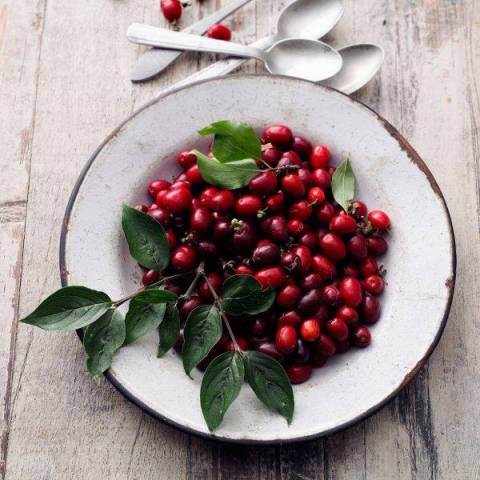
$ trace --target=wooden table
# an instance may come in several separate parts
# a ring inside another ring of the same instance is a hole
[[[0,370],[1,426],[0,476],[9,480],[170,479],[412,479],[474,480],[480,477],[479,434],[480,373],[479,298],[480,120],[480,2],[473,0],[345,0],[346,14],[328,40],[337,46],[370,40],[384,46],[387,60],[378,78],[356,96],[386,117],[411,141],[434,173],[444,193],[452,215],[457,240],[458,276],[452,311],[442,340],[422,373],[393,402],[377,414],[345,432],[300,445],[254,448],[211,443],[167,427],[124,399],[106,380],[98,386],[85,374],[83,349],[74,334],[50,334],[18,324],[18,319],[59,286],[58,250],[61,219],[73,184],[91,152],[118,123],[164,87],[213,62],[214,56],[188,54],[156,82],[132,86],[128,75],[141,50],[125,40],[126,28],[133,20],[162,25],[157,0],[0,0]],[[277,13],[286,2],[257,0],[230,19],[236,41],[250,42],[274,30]],[[211,12],[229,0],[192,0],[193,6],[184,13],[183,26]],[[256,71],[252,61],[245,70]]]

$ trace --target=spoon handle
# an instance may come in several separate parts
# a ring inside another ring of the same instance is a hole
[[[127,38],[134,43],[169,49],[194,51],[216,53],[242,57],[252,57],[264,61],[265,55],[263,51],[250,47],[230,42],[212,39],[200,36],[158,28],[143,24],[135,23],[128,28],[127,34]]]

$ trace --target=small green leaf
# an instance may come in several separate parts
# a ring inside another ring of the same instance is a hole
[[[93,290],[80,286],[70,286],[61,289],[52,294],[39,305],[37,309],[21,321],[41,328],[47,330],[75,330],[86,326],[94,322],[99,318],[111,307],[112,303],[110,298],[105,293]]]
[[[129,248],[131,256],[141,265],[146,268],[162,271],[166,268],[169,262],[170,251],[168,242],[163,228],[161,224],[146,214],[128,206],[124,205],[122,213],[122,226]]]
[[[205,372],[202,381],[200,397],[202,411],[207,424],[210,431],[215,430],[221,423],[227,410],[239,394],[243,383],[245,373],[242,356],[239,352],[226,352],[217,357],[210,363]]]
[[[294,401],[293,390],[287,374],[282,366],[270,356],[258,352],[248,351],[243,354],[245,365],[246,378],[258,398],[270,409],[278,413],[287,419],[289,425],[292,419],[294,410]]]
[[[85,330],[83,339],[84,347],[88,356],[87,361],[87,367],[90,374],[95,377],[99,376],[107,370],[111,365],[114,353],[123,345],[125,338],[125,321],[122,315],[118,310],[110,309],[94,323],[89,325]]]
[[[211,124],[198,132],[203,136],[214,135],[214,141],[212,151],[217,159],[223,163],[239,160],[250,159],[260,160],[261,156],[261,143],[254,129],[246,124],[225,120]]]
[[[201,305],[193,310],[188,317],[184,329],[184,344],[182,354],[184,369],[187,375],[205,358],[220,339],[222,334],[222,323],[219,311],[214,305]]]
[[[222,163],[215,158],[210,158],[195,150],[193,152],[197,158],[197,163],[202,177],[207,183],[231,190],[241,188],[247,185],[251,179],[261,171],[257,166],[255,160],[251,159],[245,159],[227,163]]]
[[[157,329],[164,317],[166,309],[166,303],[154,304],[147,303],[134,297],[130,303],[128,311],[126,315],[126,332],[125,345],[129,344]]]
[[[349,159],[346,159],[339,165],[334,174],[332,180],[332,191],[335,201],[347,212],[350,204],[354,198],[355,192],[355,177]]]
[[[137,294],[134,298],[145,303],[157,304],[162,303],[169,303],[176,302],[178,298],[176,294],[170,291],[158,288],[149,288]]]
[[[223,285],[222,292],[223,299],[222,306],[226,313],[233,315],[238,315],[247,314],[254,315],[262,313],[270,309],[275,300],[275,292],[272,287],[262,290],[260,283],[253,277],[249,275],[233,275],[226,280]]]
[[[164,318],[158,328],[159,336],[159,344],[157,353],[157,357],[161,357],[175,345],[180,335],[180,318],[178,308],[174,305],[168,304]]]

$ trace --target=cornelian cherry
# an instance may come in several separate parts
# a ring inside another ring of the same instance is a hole
[[[305,195],[305,185],[297,174],[288,174],[283,178],[281,182],[283,190],[290,196],[294,198],[299,198]]]
[[[300,327],[300,333],[302,338],[307,342],[312,342],[316,341],[319,337],[321,332],[320,331],[320,325],[317,319],[311,318],[304,321],[303,322]]]
[[[328,148],[324,145],[318,145],[314,146],[310,156],[310,162],[313,169],[326,168],[328,165],[330,158],[330,152]]]
[[[383,231],[387,231],[390,227],[390,219],[388,215],[384,212],[380,210],[373,210],[368,215],[368,219],[372,226],[377,229]]]
[[[274,145],[282,147],[287,147],[291,145],[293,141],[293,136],[292,132],[288,126],[282,125],[273,125],[266,128],[263,133],[263,137],[266,143],[271,143]]]
[[[218,40],[229,41],[230,41],[231,37],[231,31],[229,27],[223,24],[215,24],[208,29],[208,37],[213,38]]]
[[[250,180],[249,185],[249,189],[253,194],[260,195],[266,195],[274,192],[277,188],[277,177],[273,171],[267,171],[258,174]]]
[[[262,207],[262,201],[260,197],[256,195],[243,195],[236,200],[235,207],[235,211],[238,216],[243,217],[252,217],[256,216],[259,211]]]
[[[291,353],[295,350],[297,343],[297,335],[295,329],[291,326],[287,325],[279,328],[276,333],[275,344],[278,351],[282,353],[287,355]]]
[[[192,247],[187,245],[181,245],[174,250],[171,256],[171,264],[174,269],[178,271],[183,272],[187,271],[193,268],[197,262],[197,258],[198,258],[196,250]]]

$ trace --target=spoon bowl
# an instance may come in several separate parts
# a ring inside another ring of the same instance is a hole
[[[329,32],[336,24],[343,14],[344,9],[342,0],[296,0],[283,9],[279,17],[277,25],[278,37],[283,38],[306,38],[317,39],[321,38]]]
[[[341,69],[337,74],[322,82],[323,85],[331,87],[341,91],[347,94],[350,94],[360,89],[372,79],[382,66],[384,59],[384,51],[380,46],[373,44],[357,44],[348,46],[337,51],[343,57],[343,64]]]

